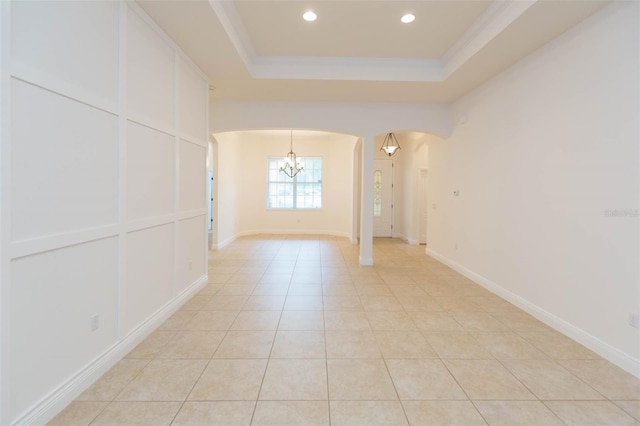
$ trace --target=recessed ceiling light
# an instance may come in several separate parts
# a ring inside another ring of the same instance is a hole
[[[406,14],[401,17],[401,22],[404,23],[410,23],[414,21],[415,19],[415,15],[411,14]]]
[[[303,14],[303,19],[310,22],[315,21],[317,18],[317,14],[312,11],[308,11]]]

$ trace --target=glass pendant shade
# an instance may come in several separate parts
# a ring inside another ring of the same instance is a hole
[[[401,148],[396,137],[393,133],[388,133],[385,137],[384,141],[380,149],[382,151],[386,153],[390,157],[396,153]]]

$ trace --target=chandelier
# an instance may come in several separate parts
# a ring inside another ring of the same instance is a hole
[[[295,177],[298,173],[304,170],[304,164],[299,162],[295,153],[293,150],[292,145],[293,138],[291,129],[290,142],[290,150],[288,154],[283,158],[285,163],[281,166],[279,170],[284,173],[291,178]]]
[[[384,140],[380,150],[386,153],[390,158],[398,150],[402,149],[401,148],[396,137],[393,133],[387,133]]]

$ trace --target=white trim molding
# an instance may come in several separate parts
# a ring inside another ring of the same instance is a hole
[[[249,73],[256,79],[278,79],[363,81],[442,82],[468,61],[515,21],[538,0],[507,0],[493,3],[441,58],[418,59],[402,58],[319,57],[260,56],[256,52],[249,35],[232,1],[209,0],[209,4],[217,16]]]
[[[185,303],[207,284],[209,276],[205,274],[195,281],[179,295],[157,311],[121,340],[107,350],[79,371],[65,383],[46,396],[23,415],[16,419],[13,424],[18,425],[44,424],[57,414],[69,404],[111,368],[181,307]]]
[[[586,347],[631,374],[640,378],[640,361],[627,354],[559,317],[545,310],[533,303],[510,291],[492,281],[454,261],[428,248],[426,254],[450,267],[466,277],[518,307],[549,326]]]
[[[359,256],[359,264],[362,266],[373,266],[374,264],[374,259],[372,258],[364,258],[361,256]]]

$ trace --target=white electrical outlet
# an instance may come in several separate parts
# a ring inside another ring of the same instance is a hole
[[[630,312],[628,317],[628,321],[629,325],[635,328],[639,328],[640,324],[640,314],[636,313]]]
[[[454,246],[455,250],[458,250],[458,245],[456,242]]]
[[[91,331],[95,331],[98,330],[99,326],[99,316],[97,315],[93,315],[90,319],[90,327]]]
[[[189,270],[191,271],[192,269],[192,260],[189,260],[188,265]]]

